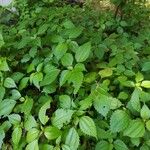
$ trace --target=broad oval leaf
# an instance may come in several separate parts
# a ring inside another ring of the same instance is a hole
[[[4,115],[4,116],[9,115],[12,111],[16,103],[17,102],[11,99],[4,99],[4,100],[0,102],[0,117]]]
[[[101,141],[97,143],[95,149],[96,150],[112,150],[113,149],[113,145],[109,143],[106,141]]]
[[[67,95],[63,95],[59,96],[60,107],[64,109],[70,109],[71,105],[71,98]]]
[[[82,84],[84,75],[83,74],[83,73],[79,71],[74,71],[74,69],[71,73],[71,74],[68,81],[69,83],[73,83],[74,91],[73,93],[76,94],[77,94],[77,93],[79,90]]]
[[[38,115],[39,119],[43,125],[45,125],[49,119],[49,118],[46,114],[47,109],[50,108],[50,104],[51,100],[48,101],[40,108],[39,113]]]
[[[52,140],[57,138],[61,135],[61,131],[56,127],[52,126],[49,126],[44,129],[44,134],[48,140]]]
[[[3,129],[0,128],[0,149],[2,147],[3,141],[5,137],[5,133]]]
[[[6,78],[4,82],[4,86],[7,88],[15,88],[16,86],[16,85],[13,79],[8,77],[9,78]]]
[[[59,44],[58,44],[54,50],[54,54],[57,59],[59,60],[67,51],[68,47],[67,43],[61,43]]]
[[[28,131],[33,128],[39,127],[38,126],[38,125],[34,117],[30,115],[25,119],[24,124],[24,128]]]
[[[146,104],[145,103],[141,109],[140,113],[142,118],[145,119],[149,119],[150,117],[150,110]]]
[[[36,88],[37,87],[40,91],[40,83],[43,79],[43,74],[44,73],[38,72],[34,74],[32,81]]]
[[[40,84],[40,86],[43,86],[51,84],[54,80],[55,82],[55,80],[57,77],[60,71],[59,69],[54,69],[56,68],[52,69],[49,71],[50,72],[46,74]]]
[[[9,68],[7,63],[6,58],[3,58],[3,57],[0,58],[0,71],[9,71]],[[0,37],[1,37],[1,34],[0,34]],[[0,44],[0,46],[2,45]],[[0,41],[0,42],[2,42]],[[1,40],[1,39],[0,40]]]
[[[79,48],[76,52],[75,57],[77,62],[83,62],[89,57],[91,50],[91,42],[86,42],[88,43],[85,43],[79,47]]]
[[[146,123],[146,127],[149,132],[150,130],[150,121],[149,119]]]
[[[15,89],[14,88],[11,92],[12,96],[11,95],[10,99],[17,100],[22,97],[21,96],[21,95],[19,91]]]
[[[21,127],[17,127],[13,130],[12,135],[12,142],[15,144],[13,145],[18,145],[20,141],[22,135],[22,131]]]
[[[114,144],[115,150],[129,150],[127,146],[122,140],[118,139],[114,141]]]
[[[101,78],[103,78],[107,77],[112,76],[113,72],[114,71],[110,68],[106,68],[100,71],[99,72],[99,76],[100,74]]]
[[[71,72],[72,71],[67,70],[63,70],[61,73],[59,81],[60,88],[63,84],[65,84],[68,79],[70,78]]]
[[[8,117],[10,123],[14,125],[16,125],[20,124],[21,120],[21,116],[18,114],[10,114]]]
[[[5,94],[5,88],[1,86],[0,87],[0,103],[3,99]]]
[[[68,53],[66,53],[61,59],[61,61],[62,65],[68,67],[66,66],[71,66],[73,62],[73,58],[72,54]]]
[[[69,146],[71,150],[77,150],[77,149],[79,145],[79,136],[75,128],[71,128],[69,131],[68,135],[67,133],[65,144]]]
[[[22,90],[28,85],[29,77],[26,77],[22,78],[19,84],[19,90],[21,91]]]
[[[26,150],[39,150],[38,141],[37,139],[27,145],[25,149]]]
[[[145,88],[150,88],[150,81],[146,80],[144,80],[143,82],[142,80],[141,86]]]
[[[80,118],[79,122],[79,126],[82,132],[90,136],[92,136],[96,138],[97,138],[97,132],[95,124],[93,120],[92,118],[91,120],[91,118],[87,116],[84,116]]]
[[[125,129],[123,133],[125,137],[126,136],[133,138],[136,138],[143,137],[145,132],[144,122],[143,122],[140,120],[134,120],[130,121],[130,122],[128,126],[129,127]]]
[[[141,106],[139,98],[139,94],[138,89],[135,89],[132,94],[131,97],[130,101],[132,106],[134,110],[139,112],[141,108]]]
[[[36,139],[38,138],[40,131],[38,129],[34,128],[30,129],[27,133],[26,140],[29,144],[30,143]]]
[[[113,132],[118,132],[123,131],[126,127],[127,129],[130,119],[128,115],[125,111],[121,110],[116,110],[112,115],[110,119],[110,130]]]
[[[62,128],[64,124],[68,124],[70,122],[72,115],[74,112],[73,110],[58,109],[57,109],[54,114],[54,117],[53,115],[51,122],[52,120],[52,124],[56,127],[60,129]]]
[[[106,96],[102,94],[98,95],[98,96],[94,98],[94,107],[102,116],[106,117],[110,109],[110,101],[108,97],[109,96]]]
[[[150,64],[150,61],[146,62],[145,62],[142,67],[142,71],[147,72],[145,71],[150,71],[150,66],[149,68]]]

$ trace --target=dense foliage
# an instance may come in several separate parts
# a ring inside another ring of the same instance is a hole
[[[2,150],[20,150],[24,149],[29,150],[95,150],[150,150],[150,11],[142,2],[118,0],[111,1],[115,4],[115,9],[107,10],[95,10],[93,6],[88,3],[82,6],[77,4],[70,5],[66,2],[50,0],[37,1],[37,0],[18,0],[13,4],[16,8],[17,12],[7,8],[1,8],[0,13],[1,18],[0,23],[0,146]]]

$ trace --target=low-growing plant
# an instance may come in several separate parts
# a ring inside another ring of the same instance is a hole
[[[0,23],[0,149],[5,150],[9,149],[18,150],[84,150],[150,150],[150,63],[150,26],[149,9],[140,3],[128,3],[123,9],[123,15],[116,14],[114,10],[106,11],[95,11],[92,7],[88,6],[70,5],[59,1],[49,0],[38,1],[36,0],[18,0],[13,4],[18,13],[12,13],[3,7],[0,12],[4,15]]]

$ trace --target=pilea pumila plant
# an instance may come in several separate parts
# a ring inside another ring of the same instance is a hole
[[[41,1],[33,0],[19,0],[12,2],[17,11],[13,12],[8,8],[1,8],[0,13],[2,17],[0,21],[0,149],[5,150],[108,150],[150,150],[150,26],[149,9],[143,4],[136,2],[127,1],[124,5],[118,0],[113,1],[118,10],[103,11],[95,11],[93,7],[87,6],[71,5],[58,0],[45,0]],[[122,9],[123,14],[119,15],[119,9]]]

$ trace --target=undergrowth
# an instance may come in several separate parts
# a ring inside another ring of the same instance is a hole
[[[0,146],[2,150],[20,150],[24,149],[29,150],[95,150],[150,150],[150,24],[149,9],[144,4],[138,3],[134,4],[130,2],[123,6],[113,1],[116,7],[116,11],[112,10],[102,10],[96,11],[88,4],[81,7],[77,4],[71,4],[58,1],[45,0],[41,1],[19,0],[13,4],[17,11],[12,13],[10,9],[1,8],[0,33]]]

